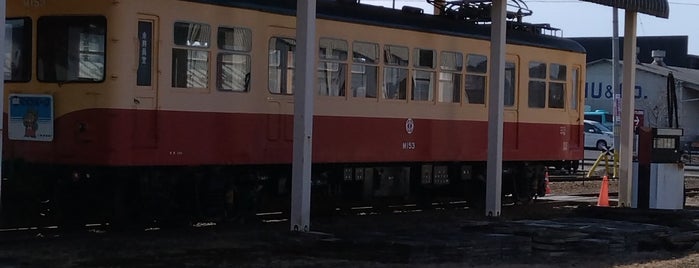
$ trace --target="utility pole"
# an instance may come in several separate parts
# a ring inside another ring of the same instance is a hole
[[[618,169],[620,145],[621,114],[621,88],[619,84],[619,69],[620,53],[619,48],[618,11],[618,7],[613,7],[613,27],[612,50],[612,85],[614,94],[613,99],[613,122],[614,144],[614,161],[613,176],[618,178],[619,174]]]

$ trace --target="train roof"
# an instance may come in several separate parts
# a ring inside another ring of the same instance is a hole
[[[490,40],[490,24],[478,24],[443,16],[438,16],[416,12],[410,12],[389,8],[358,3],[354,0],[317,0],[317,18],[394,28],[471,38],[486,40]],[[507,43],[512,44],[555,49],[582,53],[586,52],[583,46],[573,40],[543,34],[537,31],[540,27],[537,25],[508,21],[507,34]],[[296,12],[296,0],[183,0],[185,1],[243,8],[294,16]],[[413,9],[407,9],[411,11],[418,11]]]

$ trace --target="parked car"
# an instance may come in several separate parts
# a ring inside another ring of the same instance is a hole
[[[596,110],[594,111],[588,111],[584,112],[584,116],[585,120],[590,120],[595,121],[600,123],[607,128],[607,129],[612,130],[614,126],[613,120],[613,116],[611,113],[607,112],[604,110]]]
[[[611,130],[600,123],[596,121],[590,120],[584,120],[584,148],[592,148],[600,150],[613,146],[614,136]]]

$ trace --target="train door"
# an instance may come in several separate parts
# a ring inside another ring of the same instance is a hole
[[[582,103],[582,94],[581,90],[582,86],[582,68],[578,64],[572,67],[571,77],[570,102],[568,112],[569,120],[571,127],[570,131],[571,135],[569,135],[568,146],[571,149],[581,149],[582,135],[580,130],[582,126],[582,113],[581,109]]]
[[[269,78],[267,87],[269,95],[267,99],[269,107],[271,112],[268,116],[267,129],[267,137],[269,141],[279,144],[290,143],[293,139],[293,102],[295,63],[296,45],[295,34],[295,29],[277,26],[271,26],[267,47],[268,49],[268,57],[267,61]]]
[[[133,37],[138,45],[136,50],[137,56],[135,87],[133,102],[134,111],[133,146],[136,148],[153,148],[157,146],[157,111],[159,106],[158,101],[158,59],[159,21],[157,16],[142,14],[138,15],[137,32],[137,36]]]
[[[508,151],[517,150],[519,147],[519,120],[520,114],[518,110],[519,83],[518,71],[520,67],[519,64],[519,58],[517,55],[507,54],[506,59],[504,88],[504,120],[506,123],[504,126],[504,149]]]

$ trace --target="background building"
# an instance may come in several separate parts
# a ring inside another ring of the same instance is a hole
[[[667,65],[688,68],[699,69],[699,56],[691,55],[688,54],[688,36],[644,36],[642,37],[637,37],[637,41],[638,53],[637,57],[639,61],[648,63],[654,61],[650,53],[654,50],[662,50],[667,52],[664,60]],[[587,62],[591,62],[602,59],[612,59],[612,37],[580,37],[582,38],[571,38],[578,42],[586,48],[587,52]],[[623,60],[624,51],[623,47],[624,37],[619,37],[620,60]]]
[[[671,72],[675,79],[674,83],[676,88],[678,117],[679,127],[685,130],[684,142],[699,141],[699,70],[669,65],[661,51],[654,60],[646,61],[641,60],[636,69],[635,104],[635,109],[643,112],[643,125],[651,127],[669,127],[668,103],[667,99],[668,87],[668,77]],[[613,92],[611,80],[612,66],[612,61],[608,59],[598,59],[587,63],[587,75],[585,91],[585,105],[592,110],[603,109],[613,113]],[[638,59],[646,59],[651,58],[649,53]],[[619,78],[620,84],[623,78],[620,73]],[[623,61],[619,63],[622,68]]]

